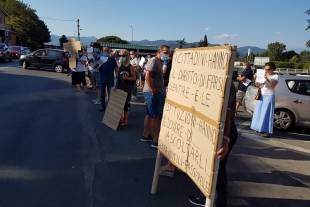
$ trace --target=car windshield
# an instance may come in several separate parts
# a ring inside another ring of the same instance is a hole
[[[26,47],[22,47],[26,50],[28,50],[28,48]]]
[[[18,47],[12,47],[11,45],[10,49],[13,50],[20,50],[22,48]]]

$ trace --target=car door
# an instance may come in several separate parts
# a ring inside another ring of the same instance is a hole
[[[39,67],[44,67],[45,54],[44,56],[43,53],[44,51],[47,52],[44,50],[38,50],[31,55],[29,55],[28,59],[30,66]]]
[[[297,81],[296,85],[292,91],[291,98],[291,104],[293,108],[298,115],[299,119],[299,123],[305,124],[309,125],[310,123],[310,112],[309,114],[310,108],[310,79],[308,80],[298,80],[298,83]]]
[[[48,68],[52,68],[54,67],[54,63],[58,60],[59,60],[59,55],[60,57],[59,53],[61,52],[53,50],[49,50],[45,59],[45,66]]]

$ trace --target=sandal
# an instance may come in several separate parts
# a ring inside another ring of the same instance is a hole
[[[261,136],[266,138],[270,136],[269,135],[268,133],[262,133]]]
[[[162,175],[172,177],[174,176],[174,170],[169,170],[165,167],[167,166],[161,166],[160,169],[159,174]]]
[[[128,124],[128,122],[124,122],[126,121],[122,122],[118,125],[121,126],[127,126]]]

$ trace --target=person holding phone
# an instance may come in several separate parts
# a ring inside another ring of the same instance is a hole
[[[279,79],[278,75],[274,74],[274,69],[275,71],[276,67],[275,63],[271,62],[267,62],[265,65],[265,82],[263,83],[255,83],[257,87],[258,86],[262,87],[260,99],[256,101],[253,117],[252,116],[251,129],[252,129],[261,134],[262,137],[269,137],[271,133],[272,135],[273,133],[274,115],[275,103],[275,88],[277,85],[279,81]],[[256,78],[256,76],[253,77]],[[263,86],[260,85],[263,84]]]

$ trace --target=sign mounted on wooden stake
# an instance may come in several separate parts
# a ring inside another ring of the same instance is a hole
[[[174,52],[170,76],[167,96],[162,119],[158,145],[159,150],[167,159],[184,172],[192,179],[206,197],[210,199],[213,194],[215,186],[213,180],[217,177],[218,163],[216,153],[221,144],[230,86],[231,81],[228,77],[232,75],[235,50],[230,46],[221,46],[217,47],[208,47],[184,49],[178,49]]]

